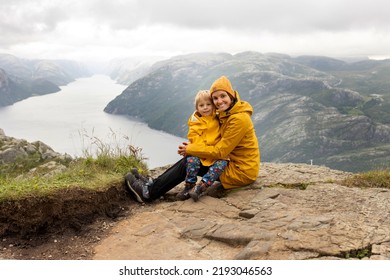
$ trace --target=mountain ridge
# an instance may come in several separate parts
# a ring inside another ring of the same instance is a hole
[[[179,56],[154,64],[148,74],[129,85],[127,89],[108,104],[104,110],[109,113],[130,115],[141,119],[152,128],[162,130],[182,137],[186,137],[187,127],[186,122],[193,109],[193,98],[199,89],[208,89],[212,82],[221,75],[227,75],[243,100],[249,101],[254,108],[253,119],[260,145],[263,160],[277,162],[300,162],[307,163],[314,160],[318,164],[323,164],[332,168],[353,172],[386,167],[390,161],[390,124],[387,117],[387,108],[390,103],[390,93],[381,88],[373,88],[368,92],[358,85],[351,87],[343,86],[357,79],[356,75],[365,75],[366,79],[370,78],[374,70],[385,72],[390,69],[388,61],[347,63],[332,58],[316,57],[295,58],[282,54],[265,54],[254,52],[246,52],[233,55],[224,53],[199,53]],[[387,80],[381,80],[381,85],[387,88]],[[317,65],[315,69],[311,65]]]
[[[78,78],[90,75],[85,66],[74,61],[66,60],[30,60],[24,59],[8,54],[0,54],[0,107],[11,105],[19,101],[35,95],[40,95],[57,92],[61,90],[59,86],[65,85],[73,81]]]

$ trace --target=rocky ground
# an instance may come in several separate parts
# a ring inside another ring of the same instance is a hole
[[[90,197],[83,212],[90,214],[72,218],[71,211],[61,219],[60,211],[52,207],[47,209],[47,213],[53,212],[57,218],[52,218],[51,222],[34,233],[32,223],[28,223],[30,230],[21,235],[15,222],[14,233],[8,236],[3,234],[0,240],[0,258],[7,259],[205,259],[339,259],[352,258],[375,259],[390,259],[390,192],[386,189],[364,189],[345,187],[342,181],[352,174],[329,169],[325,167],[300,164],[283,164],[263,163],[257,182],[245,188],[228,191],[224,198],[202,197],[198,203],[191,201],[175,201],[174,196],[182,186],[175,188],[162,200],[142,205],[135,202],[124,192],[123,184],[119,183],[103,194],[97,194],[91,199],[91,195],[76,195],[80,199],[70,209],[76,209],[75,205],[81,205],[83,198]],[[100,205],[100,211],[91,211],[93,205]],[[69,199],[67,203],[61,203],[61,210],[67,209],[64,205],[71,204]],[[163,169],[154,170],[155,174],[162,173]]]
[[[39,173],[40,174],[45,173],[45,176],[51,176],[54,174],[61,172],[66,169],[66,165],[72,160],[72,156],[65,154],[61,154],[54,151],[51,147],[40,141],[36,141],[31,143],[23,139],[19,139],[5,135],[5,133],[0,127],[0,172],[4,171],[7,172],[17,170],[25,172],[26,168],[30,167],[27,174],[32,176]]]

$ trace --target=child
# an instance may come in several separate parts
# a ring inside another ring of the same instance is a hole
[[[193,144],[195,143],[209,145],[215,145],[220,140],[221,136],[219,129],[219,122],[216,116],[216,110],[208,90],[200,90],[195,97],[195,111],[191,116],[188,121],[189,130],[188,135],[189,142]],[[184,190],[177,194],[177,199],[182,200],[188,199],[190,197],[195,201],[197,201],[203,192],[216,181],[226,168],[228,161],[220,159],[217,160],[213,159],[200,158],[192,156],[188,156],[186,159],[186,171],[185,186]],[[201,181],[197,185],[197,176],[201,167],[207,167],[208,169],[207,173],[202,177]]]

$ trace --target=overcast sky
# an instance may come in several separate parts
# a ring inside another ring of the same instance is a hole
[[[343,57],[368,56],[372,58],[390,58],[390,5],[388,0],[82,0],[0,0],[0,53],[8,53],[25,58],[72,59],[84,61],[96,60],[103,61],[118,57],[149,56],[157,56],[168,57],[176,55],[197,52],[227,52],[232,54],[244,51],[277,52],[292,55],[323,55],[335,57]]]

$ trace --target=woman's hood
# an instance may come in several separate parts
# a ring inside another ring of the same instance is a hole
[[[233,106],[233,107],[226,111],[221,112],[217,112],[219,113],[219,117],[225,117],[233,114],[245,112],[249,114],[251,116],[253,112],[253,110],[252,106],[248,102],[241,100],[241,99],[238,92],[236,91],[234,91],[236,96],[236,102]]]

